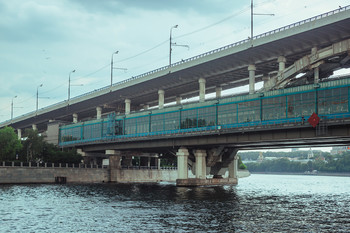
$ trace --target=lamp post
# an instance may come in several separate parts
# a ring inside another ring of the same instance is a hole
[[[117,52],[112,53],[111,60],[111,86],[112,88],[113,80],[113,56],[114,54],[118,54],[119,51],[115,51]]]
[[[40,84],[37,88],[36,97],[36,113],[38,110],[38,101],[39,97],[38,92],[39,87],[42,87],[43,85],[44,84]]]
[[[69,73],[69,77],[68,90],[68,102],[70,99],[70,89],[71,83],[70,85],[71,81],[71,73],[73,73],[77,70],[73,70]]]
[[[254,6],[253,4],[253,0],[251,0],[251,34],[250,39],[252,42],[253,38],[253,19],[254,17],[252,16],[257,15],[261,15],[274,16],[274,14],[268,14],[254,13],[253,10]]]
[[[173,43],[172,42],[172,30],[173,28],[177,28],[178,26],[179,25],[175,25],[171,27],[170,30],[170,36],[169,43],[170,41],[169,46],[169,68],[171,65],[171,61],[172,47]]]
[[[11,121],[12,123],[13,115],[13,102],[14,98],[17,98],[17,95],[13,97],[11,103]]]

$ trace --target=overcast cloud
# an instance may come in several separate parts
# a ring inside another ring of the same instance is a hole
[[[114,83],[167,65],[169,57],[169,33],[172,26],[178,24],[179,28],[173,29],[173,38],[176,43],[190,46],[189,50],[183,47],[174,47],[172,61],[176,62],[247,38],[250,34],[250,0],[239,1],[209,0],[98,0],[0,0],[0,79],[1,83],[0,102],[0,122],[9,120],[11,112],[11,102],[14,95],[14,117],[36,110],[36,92],[39,85],[44,84],[39,89],[39,108],[47,106],[67,99],[69,71],[76,70],[71,76],[72,80],[71,97],[106,86],[110,84],[110,63],[112,53],[118,50],[119,54],[114,55],[115,67],[128,69],[126,71],[119,69],[114,70]],[[256,16],[254,26],[255,35],[329,11],[348,4],[348,0],[254,0],[256,13],[272,13],[276,16]]]

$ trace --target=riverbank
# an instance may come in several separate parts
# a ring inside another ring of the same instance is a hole
[[[346,177],[350,177],[350,173],[332,173],[318,172],[314,174],[305,173],[301,173],[295,172],[296,173],[290,172],[249,172],[252,174],[259,174],[276,175],[297,175],[314,176],[333,176]]]

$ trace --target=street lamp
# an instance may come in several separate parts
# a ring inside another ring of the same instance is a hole
[[[12,123],[13,115],[13,102],[14,98],[17,98],[17,95],[12,98],[11,107],[11,121]]]
[[[119,51],[117,51],[113,53],[111,57],[111,86],[112,88],[113,80],[113,56],[114,54],[118,54]]]
[[[251,0],[251,35],[250,39],[252,42],[253,38],[253,16],[256,15],[261,15],[274,16],[274,14],[267,14],[253,13],[253,8],[254,8],[253,4],[253,0]]]
[[[169,46],[169,68],[171,65],[171,60],[172,46],[173,45],[172,40],[172,30],[173,28],[177,28],[178,26],[179,25],[175,25],[171,27],[170,30],[170,36],[169,43],[170,41]]]
[[[42,87],[43,85],[44,84],[40,84],[37,88],[36,97],[36,113],[38,110],[38,101],[39,97],[38,92],[39,87]]]
[[[169,49],[169,67],[171,67],[171,62],[172,46],[174,46],[185,47],[189,49],[190,47],[187,45],[180,45],[176,43],[173,43],[172,40],[172,30],[173,28],[177,28],[178,26],[179,25],[174,25],[176,26],[171,27],[170,32],[170,38],[169,42],[170,40]]]
[[[71,83],[70,85],[71,79],[71,73],[73,73],[77,70],[73,70],[69,73],[69,77],[68,90],[68,102],[70,99],[70,89]]]

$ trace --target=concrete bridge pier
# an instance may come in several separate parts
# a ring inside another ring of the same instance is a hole
[[[121,161],[121,155],[120,151],[112,150],[107,150],[106,149],[105,154],[109,156],[109,167],[110,171],[109,172],[110,176],[109,181],[112,182],[118,182],[118,178],[120,177]]]
[[[188,178],[188,159],[189,153],[187,148],[180,148],[176,154],[177,158],[178,173],[178,177],[177,181],[178,183],[178,180],[187,180]]]
[[[195,186],[216,185],[220,185],[237,184],[238,158],[236,154],[238,150],[228,150],[229,152],[225,154],[224,148],[217,148],[217,150],[213,149],[208,151],[200,149],[193,150],[193,154],[195,158],[195,163],[189,160],[190,153],[187,148],[181,147],[176,154],[177,158],[178,170],[178,177],[176,181],[176,186]],[[192,164],[193,169],[191,170],[194,172],[195,178],[189,178],[188,169],[188,163]],[[207,178],[207,170],[209,176],[209,172],[214,171],[215,175],[211,178]],[[228,171],[229,173],[228,177],[224,178],[222,176]],[[207,157],[209,152],[210,157]],[[207,163],[209,166],[207,169]]]

